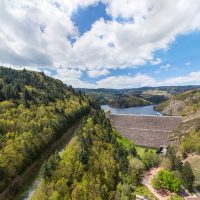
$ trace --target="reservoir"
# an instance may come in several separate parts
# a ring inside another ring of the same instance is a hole
[[[162,116],[162,114],[154,110],[154,107],[155,105],[142,106],[126,108],[113,108],[108,105],[101,105],[101,109],[102,109],[106,111],[106,110],[110,110],[111,114],[118,115],[126,114],[131,115],[147,115]]]

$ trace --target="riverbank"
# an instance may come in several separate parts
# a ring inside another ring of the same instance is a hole
[[[38,174],[39,171],[44,161],[48,159],[50,155],[54,153],[56,150],[61,151],[71,139],[73,136],[73,134],[76,129],[79,125],[80,121],[70,128],[48,148],[44,151],[42,155],[35,161],[34,161],[32,165],[27,168],[23,173],[23,174],[17,176],[9,185],[4,192],[0,194],[0,200],[5,200],[14,199],[18,200],[19,199],[24,199],[26,195],[26,191],[27,191],[30,185],[31,188],[31,183],[33,183]]]

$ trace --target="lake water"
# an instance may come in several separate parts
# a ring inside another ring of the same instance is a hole
[[[150,115],[161,116],[162,114],[154,110],[154,105],[142,106],[126,108],[113,108],[108,105],[101,105],[101,109],[106,110],[110,110],[111,112],[111,114],[127,114],[131,115],[129,114],[136,115]]]

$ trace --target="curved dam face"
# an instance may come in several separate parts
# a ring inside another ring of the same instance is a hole
[[[178,127],[182,120],[182,118],[181,117],[171,116],[147,116],[125,115],[112,115],[112,114],[108,116],[114,128],[119,131],[122,135],[133,141],[136,145],[139,145],[153,147],[158,147],[167,145],[170,143],[169,139],[169,135]]]

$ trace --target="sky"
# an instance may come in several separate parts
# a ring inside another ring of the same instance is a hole
[[[74,87],[85,88],[113,88],[117,89],[126,88],[135,88],[147,86],[194,85],[200,85],[200,0],[95,0],[0,0],[0,65],[17,69],[22,69],[24,68],[35,71],[42,71],[50,76],[61,80],[65,83]]]

